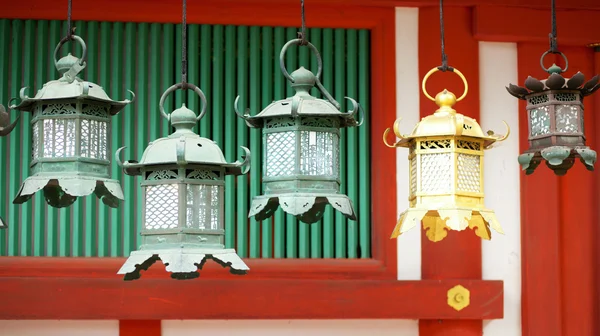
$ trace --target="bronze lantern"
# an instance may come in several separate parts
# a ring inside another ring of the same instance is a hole
[[[6,111],[3,105],[0,104],[0,136],[5,136],[9,134],[15,127],[18,121],[18,119],[16,120],[12,123],[10,123],[10,117],[8,113]],[[7,226],[4,222],[2,218],[0,218],[0,229],[5,229]]]
[[[564,54],[560,53],[565,59],[566,65],[564,70],[555,64],[546,70],[542,63],[542,68],[550,74],[547,79],[539,80],[530,76],[525,80],[525,87],[521,87],[511,84],[507,87],[508,92],[515,97],[527,101],[528,132],[529,148],[518,157],[518,162],[527,175],[532,174],[539,164],[543,161],[557,175],[565,175],[569,169],[573,166],[576,159],[580,160],[588,170],[593,171],[597,156],[596,152],[587,146],[584,131],[584,111],[583,98],[593,93],[600,88],[598,74],[585,83],[585,77],[580,71],[570,78],[566,78],[561,75],[568,67],[568,62]],[[542,60],[547,53],[542,54]]]

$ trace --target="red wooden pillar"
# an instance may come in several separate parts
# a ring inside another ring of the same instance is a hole
[[[430,241],[422,233],[422,279],[481,279],[482,274],[481,259],[481,239],[468,229],[462,232],[450,231],[445,239],[436,243]],[[449,65],[459,69],[466,77],[469,83],[469,93],[465,99],[455,105],[455,109],[463,114],[479,120],[479,56],[478,43],[474,38],[472,32],[472,9],[464,7],[446,7],[445,12],[445,39]],[[432,68],[441,64],[440,45],[439,10],[436,6],[419,9],[419,74],[421,79]],[[419,331],[421,336],[448,336],[452,335],[469,336],[482,336],[482,320],[419,320]],[[463,86],[462,82],[455,74],[438,72],[431,77],[427,84],[428,92],[433,96],[446,88],[458,97],[462,94]],[[421,94],[420,107],[420,117],[431,115],[438,107]]]
[[[119,336],[161,336],[161,320],[120,320],[119,323]]]

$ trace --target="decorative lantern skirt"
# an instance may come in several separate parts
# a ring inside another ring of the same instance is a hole
[[[447,230],[461,231],[467,228],[473,229],[476,235],[488,241],[491,237],[490,227],[498,232],[503,233],[493,211],[485,208],[483,184],[483,162],[484,150],[489,148],[494,142],[504,140],[509,134],[509,129],[505,136],[496,136],[490,131],[486,136],[476,120],[456,112],[452,107],[458,101],[462,100],[468,92],[468,85],[465,78],[457,69],[452,70],[463,79],[465,86],[465,93],[458,100],[452,93],[445,90],[433,98],[426,91],[425,84],[430,75],[439,69],[434,68],[423,79],[423,93],[438,105],[439,109],[432,115],[424,117],[414,128],[410,135],[402,135],[399,130],[399,118],[394,125],[394,133],[401,140],[394,144],[388,144],[386,138],[390,130],[386,130],[383,137],[384,143],[389,147],[409,147],[409,198],[410,208],[402,213],[392,234],[392,239],[416,226],[421,221],[429,239],[435,242],[442,240],[447,236]]]
[[[187,279],[196,278],[207,259],[211,259],[225,267],[229,267],[232,274],[245,274],[249,269],[234,249],[226,249],[224,239],[224,188],[226,175],[239,175],[247,173],[250,160],[250,153],[247,148],[242,147],[246,154],[244,162],[227,163],[222,152],[215,142],[195,134],[192,129],[205,113],[206,101],[201,90],[192,84],[187,83],[172,86],[163,94],[159,105],[162,114],[176,130],[170,136],[153,141],[146,149],[139,163],[134,161],[121,163],[119,155],[122,148],[117,151],[117,161],[128,175],[139,175],[143,178],[142,185],[144,204],[142,222],[142,244],[139,250],[132,253],[117,274],[125,274],[125,280],[133,280],[139,278],[142,270],[146,270],[157,261],[161,259],[173,279]],[[182,88],[192,88],[200,97],[204,107],[199,116],[184,106],[167,115],[163,108],[164,101],[169,93]]]
[[[82,45],[83,55],[81,59],[68,55],[56,61],[59,49],[67,41],[62,39],[55,51],[55,66],[63,76],[59,79],[46,83],[33,98],[27,97],[24,87],[20,93],[21,103],[10,108],[32,113],[32,159],[30,167],[30,176],[23,183],[14,201],[17,204],[25,202],[36,192],[43,189],[46,201],[53,207],[65,207],[70,205],[79,197],[94,193],[110,207],[118,207],[118,200],[123,200],[123,194],[118,181],[110,179],[110,136],[111,118],[132,101],[127,100],[120,102],[111,100],[102,88],[96,84],[84,81],[77,76],[85,67],[86,46],[79,36],[72,37]]]

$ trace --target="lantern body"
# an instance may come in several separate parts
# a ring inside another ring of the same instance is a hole
[[[435,100],[440,108],[432,115],[423,118],[414,128],[410,135],[402,135],[399,131],[399,118],[394,124],[394,133],[402,140],[388,147],[402,147],[409,148],[409,208],[402,213],[392,234],[393,239],[414,227],[421,221],[429,239],[435,242],[445,239],[448,230],[462,231],[467,228],[473,229],[476,235],[488,241],[491,237],[490,227],[498,232],[503,233],[494,212],[484,206],[483,163],[484,150],[488,148],[496,141],[502,141],[508,136],[485,135],[476,120],[456,112],[452,107],[456,101],[456,97],[451,92],[443,91],[436,96]],[[384,140],[389,130],[384,133]]]
[[[144,205],[142,221],[142,242],[143,246],[179,247],[184,246],[210,248],[224,248],[223,208],[223,195],[225,168],[197,165],[190,165],[183,168],[168,165],[163,167],[159,166],[153,166],[143,170],[142,175],[144,179],[142,183]]]
[[[587,147],[584,132],[584,112],[583,97],[592,94],[598,87],[598,75],[584,85],[584,74],[578,73],[571,78],[565,78],[560,75],[561,70],[557,67],[551,67],[549,71],[551,75],[545,80],[540,80],[530,77],[525,81],[525,88],[510,84],[507,90],[514,96],[527,102],[527,109],[529,138],[529,147],[523,154],[519,156],[518,160],[526,174],[532,174],[542,161],[558,175],[564,175],[573,165],[578,157],[588,170],[593,170],[596,159],[596,152]]]
[[[207,259],[211,259],[225,267],[229,267],[232,274],[244,274],[250,269],[236,253],[235,249],[226,249],[224,243],[224,194],[225,176],[245,174],[248,170],[250,154],[247,148],[242,147],[247,156],[243,162],[227,163],[222,152],[215,142],[195,134],[192,129],[204,113],[197,117],[194,112],[184,106],[172,112],[168,118],[176,131],[169,136],[152,141],[145,150],[141,160],[121,163],[118,157],[122,148],[117,151],[117,161],[128,175],[139,175],[143,179],[141,183],[144,202],[141,233],[142,243],[138,251],[133,251],[117,274],[124,274],[124,280],[133,280],[141,277],[141,271],[145,270],[158,260],[162,260],[173,279],[191,279],[199,276],[199,270]],[[173,86],[167,90],[161,100],[160,109],[166,95],[175,90]]]
[[[244,115],[238,112],[236,103],[236,114],[245,120],[248,126],[255,128],[263,128],[263,183],[264,195],[255,197],[250,207],[249,217],[255,216],[256,220],[262,220],[272,216],[279,206],[286,212],[295,216],[304,223],[314,223],[321,219],[327,204],[331,205],[350,219],[355,220],[356,216],[352,202],[347,196],[340,193],[340,171],[339,154],[340,128],[358,126],[362,123],[354,118],[360,106],[353,100],[348,98],[353,105],[353,110],[343,113],[329,101],[312,97],[309,92],[318,79],[312,72],[301,67],[290,75],[293,81],[292,87],[296,90],[296,94],[292,97],[272,103],[256,116]]]
[[[47,82],[32,99],[24,93],[25,89],[21,90],[21,103],[10,108],[32,113],[32,154],[30,168],[30,175],[23,183],[13,203],[18,204],[28,201],[34,193],[43,189],[45,200],[53,207],[68,207],[80,196],[85,196],[93,193],[110,207],[118,207],[118,200],[123,200],[123,193],[118,181],[110,179],[111,118],[132,101],[126,100],[121,102],[113,101],[99,85],[81,80],[77,74],[85,68],[85,63],[81,64],[79,59],[69,54],[56,62],[56,68],[63,75],[60,79]]]

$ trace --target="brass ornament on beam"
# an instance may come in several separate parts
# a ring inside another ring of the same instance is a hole
[[[470,305],[470,291],[461,285],[458,285],[448,290],[447,295],[447,299],[448,305],[457,311],[460,311]]]

